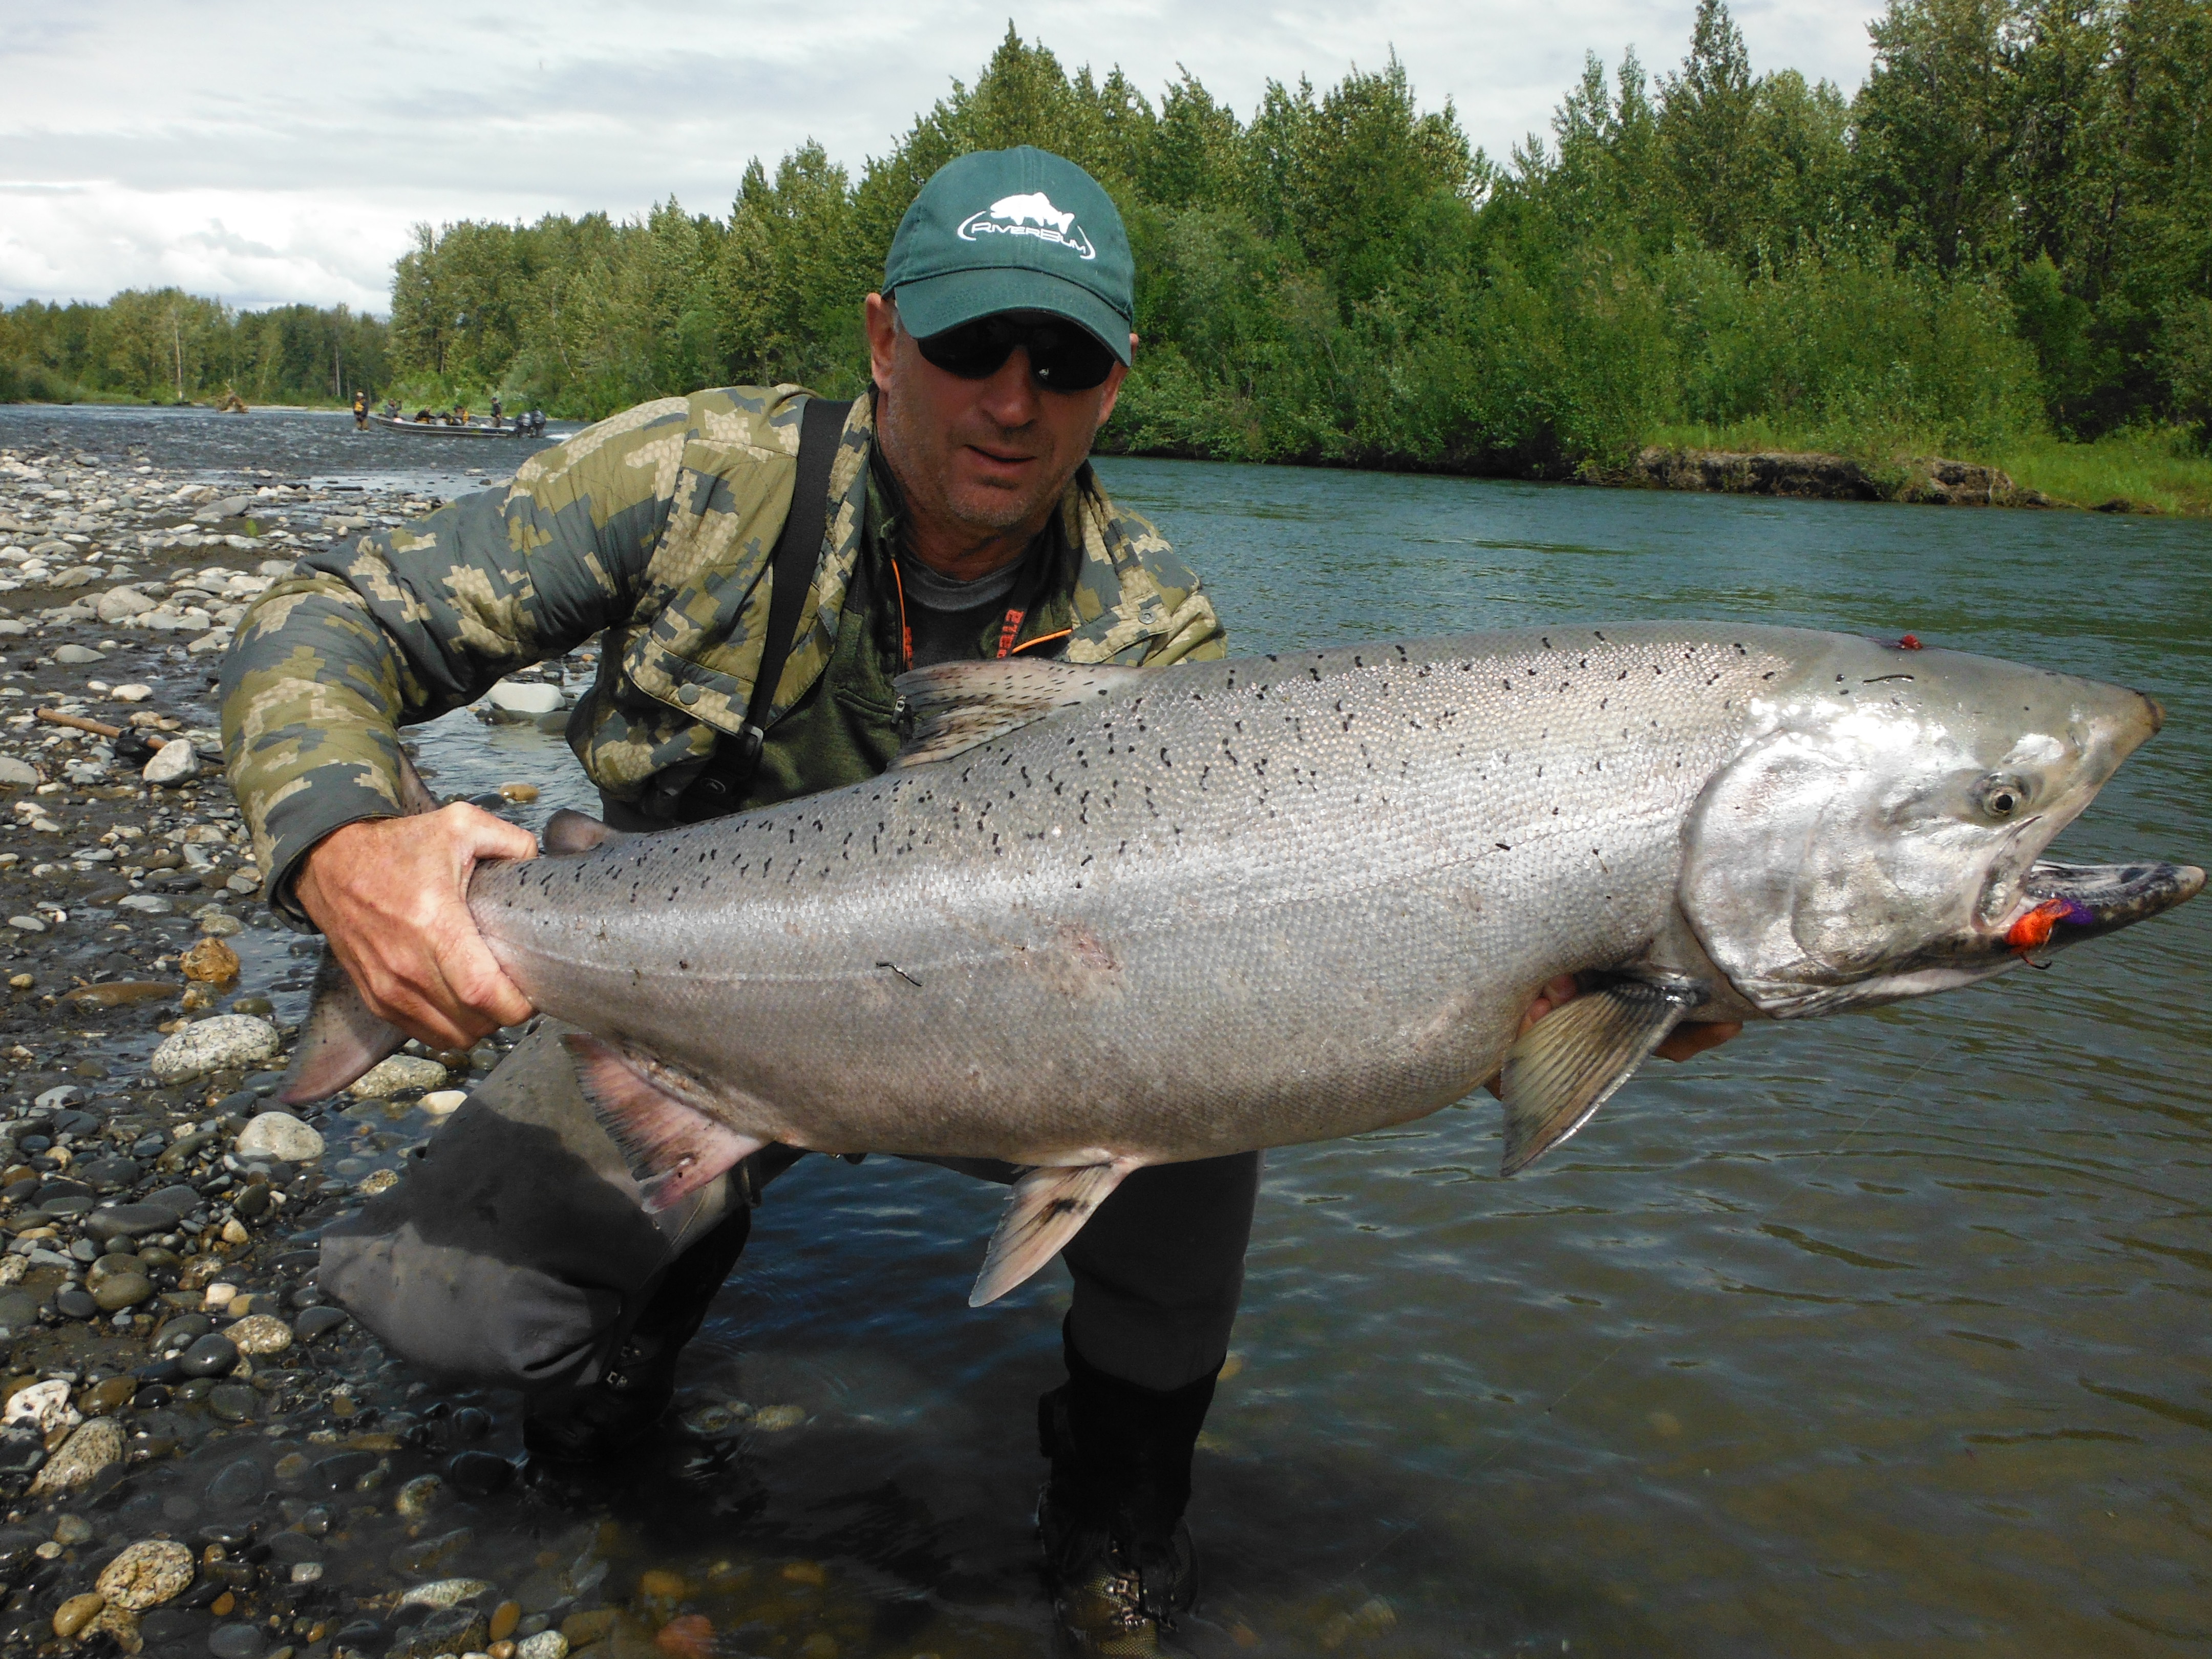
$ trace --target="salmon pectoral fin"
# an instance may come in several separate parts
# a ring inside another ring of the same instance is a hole
[[[405,1034],[373,1012],[334,953],[325,947],[314,979],[309,1016],[278,1096],[282,1104],[297,1105],[319,1100],[348,1086],[405,1044]]]
[[[992,1239],[969,1300],[970,1307],[982,1307],[1023,1283],[1063,1249],[1121,1182],[1140,1164],[1135,1159],[1118,1158],[1086,1165],[1033,1168],[1012,1188],[1007,1210]]]
[[[1500,1078],[1506,1133],[1501,1176],[1510,1177],[1580,1128],[1643,1062],[1678,1022],[1707,998],[1703,988],[1686,981],[1624,981],[1577,997],[1523,1033],[1508,1054]]]
[[[586,1101],[616,1143],[642,1192],[646,1208],[658,1213],[711,1182],[767,1143],[726,1126],[670,1091],[621,1048],[588,1033],[568,1033],[561,1039],[571,1057]]]

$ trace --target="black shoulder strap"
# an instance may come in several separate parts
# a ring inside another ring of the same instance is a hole
[[[826,522],[829,479],[851,402],[830,402],[814,397],[803,406],[792,505],[771,557],[769,613],[761,661],[751,690],[740,746],[747,767],[757,757],[775,694],[789,655],[818,563]]]

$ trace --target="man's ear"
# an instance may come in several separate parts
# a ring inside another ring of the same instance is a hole
[[[895,298],[873,291],[864,300],[864,322],[869,342],[872,363],[872,379],[879,390],[888,386],[894,374],[898,321]]]

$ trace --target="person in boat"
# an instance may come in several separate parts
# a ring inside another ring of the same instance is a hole
[[[409,525],[313,553],[241,618],[223,673],[222,720],[231,776],[281,915],[322,932],[374,1012],[438,1048],[463,1048],[534,1012],[477,938],[463,896],[475,860],[535,856],[529,832],[468,804],[403,817],[397,727],[469,702],[504,674],[605,635],[600,676],[568,726],[614,829],[647,832],[763,806],[878,775],[900,749],[898,676],[942,663],[1034,657],[1088,664],[1161,665],[1225,656],[1225,630],[1198,577],[1149,523],[1111,502],[1087,459],[1136,347],[1132,252],[1111,199],[1074,163],[1027,147],[961,156],[936,173],[905,213],[865,314],[872,386],[846,407],[790,387],[710,389],[630,409],[530,458],[501,489],[469,495]],[[660,1214],[644,1210],[567,1062],[559,1022],[539,1018],[389,1192],[322,1231],[319,1285],[395,1352],[437,1375],[525,1391],[524,1444],[545,1463],[615,1459],[653,1431],[675,1397],[678,1358],[748,1241],[751,1202],[802,1154],[772,1146]],[[1037,1517],[1060,1621],[1093,1650],[1146,1652],[1195,1595],[1196,1553],[1186,1522],[1194,1457],[1237,1314],[1261,1158],[1248,1152],[1145,1168],[1121,1182],[1062,1255],[1074,1285],[1060,1346],[1066,1378],[1037,1403],[1041,1449],[1050,1467]],[[763,639],[763,585],[787,518],[823,599],[787,638]],[[1009,200],[1048,205],[1056,234],[963,239],[959,230]],[[1006,1182],[1012,1166],[955,1159],[963,1174]],[[752,702],[756,678],[779,689],[780,707]]]
[[[387,397],[383,404],[381,412],[386,419],[398,420],[401,414],[401,406],[396,399]]]
[[[492,427],[495,428],[501,427],[502,416],[502,401],[499,395],[495,393],[491,398],[489,406],[489,421]]]
[[[415,423],[434,423],[433,411],[426,406],[419,409],[413,418]]]

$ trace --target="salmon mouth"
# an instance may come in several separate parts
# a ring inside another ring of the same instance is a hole
[[[2200,867],[2154,861],[2084,866],[2039,860],[2022,878],[2016,907],[2000,935],[2006,949],[2027,957],[2117,931],[2159,915],[2197,896],[2205,886],[2205,872]]]

